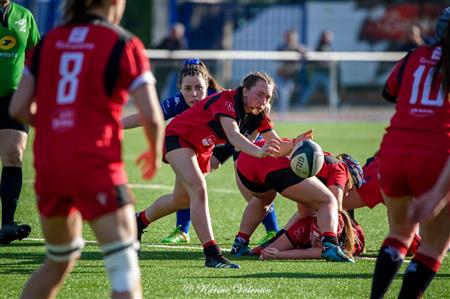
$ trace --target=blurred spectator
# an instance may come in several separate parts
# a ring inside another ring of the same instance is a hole
[[[420,27],[416,25],[412,25],[408,33],[405,41],[403,45],[400,45],[398,51],[407,51],[405,52],[412,50],[417,47],[422,45],[425,44]]]
[[[320,61],[313,65],[312,73],[307,85],[300,98],[299,106],[302,107],[306,106],[309,102],[312,95],[316,92],[318,88],[322,88],[322,90],[327,97],[329,95],[330,85],[330,73],[331,61]],[[333,32],[326,30],[321,33],[318,44],[315,51],[322,52],[331,52],[332,50]]]
[[[288,109],[290,100],[294,91],[296,78],[298,79],[301,66],[300,62],[284,61],[277,70],[276,82],[278,87],[278,102],[277,107],[280,112],[286,112]],[[299,43],[298,39],[298,35],[297,31],[293,29],[290,29],[284,33],[284,42],[276,49],[279,51],[296,51],[302,54],[306,52],[305,46]]]
[[[161,96],[161,98],[166,98],[174,94],[178,91],[177,84],[178,66],[179,62],[174,60],[159,60],[159,66],[155,67],[155,73],[157,80],[158,92]],[[187,49],[187,41],[185,35],[185,26],[181,23],[175,23],[171,28],[169,33],[156,47],[157,49],[178,50],[182,50]]]
[[[180,50],[187,49],[187,42],[185,36],[185,26],[181,23],[175,23],[172,27],[170,32],[168,36],[167,36],[158,44],[156,48],[159,49],[176,50]]]

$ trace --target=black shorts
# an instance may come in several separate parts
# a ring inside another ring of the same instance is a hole
[[[222,164],[232,156],[235,154],[235,147],[228,143],[227,144],[221,145],[216,145],[214,149],[213,150],[213,156]]]
[[[273,189],[279,193],[282,193],[286,189],[303,181],[304,179],[295,174],[290,167],[287,168],[276,170],[269,173],[265,176],[265,184],[269,186]]]
[[[8,112],[12,96],[12,93],[11,95],[0,97],[0,129],[12,129],[28,133],[29,129],[28,125],[23,124],[11,118]]]
[[[252,192],[257,193],[263,193],[268,191],[272,188],[264,184],[260,184],[253,182],[248,179],[237,169],[236,170],[236,171],[242,183],[246,188]]]

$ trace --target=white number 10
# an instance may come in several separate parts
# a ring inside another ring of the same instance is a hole
[[[444,101],[444,95],[442,85],[440,86],[438,94],[436,99],[431,99],[430,94],[432,83],[433,75],[436,69],[431,67],[426,76],[425,81],[423,85],[422,96],[420,100],[420,104],[427,106],[432,106],[439,107],[443,105]],[[414,78],[413,87],[410,99],[410,104],[416,104],[418,99],[418,95],[420,83],[425,70],[425,65],[420,65],[413,74]]]
[[[81,52],[68,52],[62,54],[60,61],[59,68],[59,73],[61,77],[58,82],[57,95],[57,103],[61,105],[66,104],[70,104],[75,101],[79,83],[78,76],[80,74],[84,58],[84,54]],[[68,69],[71,64],[73,65],[72,69]]]

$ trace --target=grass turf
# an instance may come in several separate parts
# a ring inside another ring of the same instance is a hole
[[[259,261],[254,257],[231,259],[240,263],[242,270],[203,268],[203,256],[198,239],[191,228],[191,244],[183,246],[161,246],[158,242],[175,227],[175,216],[171,215],[153,224],[144,235],[140,263],[145,298],[162,297],[237,297],[336,298],[368,298],[375,259],[379,246],[387,231],[386,209],[380,205],[371,210],[365,207],[356,211],[356,216],[365,231],[367,253],[353,265],[321,261]],[[17,298],[31,272],[38,268],[44,259],[45,255],[33,190],[32,147],[30,142],[24,162],[24,184],[15,219],[32,225],[33,230],[29,238],[6,246],[0,246],[0,298]],[[315,139],[323,148],[336,154],[343,152],[351,154],[362,163],[377,151],[386,123],[351,122],[347,123],[319,123],[309,124],[279,123],[276,128],[280,135],[293,137],[311,127],[315,129]],[[230,160],[207,178],[213,227],[216,238],[221,246],[227,250],[231,247],[245,205],[235,186],[233,166]],[[90,241],[83,251],[82,257],[60,291],[59,298],[105,298],[109,296],[109,287],[104,270],[102,257],[96,244]],[[137,199],[137,210],[145,208],[161,195],[170,192],[174,179],[170,166],[164,165],[154,180],[149,183],[141,179],[139,170],[134,163],[135,158],[146,148],[141,129],[126,131],[124,146],[124,156],[129,179]],[[427,291],[427,298],[450,298],[450,263],[446,257],[439,273]],[[275,203],[279,223],[282,227],[295,210],[295,204],[278,196]],[[405,262],[386,297],[393,298],[398,294],[404,270]],[[95,240],[89,227],[85,224],[84,235],[85,240]],[[264,230],[259,226],[252,239],[257,240],[263,236]]]

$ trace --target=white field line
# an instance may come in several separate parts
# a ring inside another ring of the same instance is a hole
[[[151,248],[172,249],[182,249],[195,250],[199,250],[197,251],[203,250],[201,246],[191,246],[173,245],[151,244],[141,243],[141,249],[146,247]],[[356,260],[368,260],[372,261],[376,260],[376,257],[366,257],[362,256],[364,257],[356,257]],[[40,238],[25,238],[24,240],[32,241],[41,242],[44,244],[44,239]],[[84,242],[89,245],[97,245],[96,241],[89,240],[85,240]],[[229,250],[225,249],[222,249],[222,251],[229,253]]]
[[[128,186],[132,189],[138,189],[159,190],[166,190],[171,191],[173,190],[173,186],[158,184],[137,184],[129,183]],[[213,188],[208,188],[208,191],[215,193],[237,194],[239,194],[239,191],[231,189]],[[28,179],[26,179],[22,182],[29,184],[34,184],[34,180]]]
[[[155,244],[151,244],[141,243],[141,248],[144,247],[156,248],[173,249],[181,249],[198,250],[202,250],[202,246],[190,246],[172,245],[174,246],[169,245]],[[42,242],[44,245],[44,239],[40,238],[25,238],[24,240],[39,242]],[[97,241],[88,240],[84,240],[85,244],[92,245],[97,245]]]

